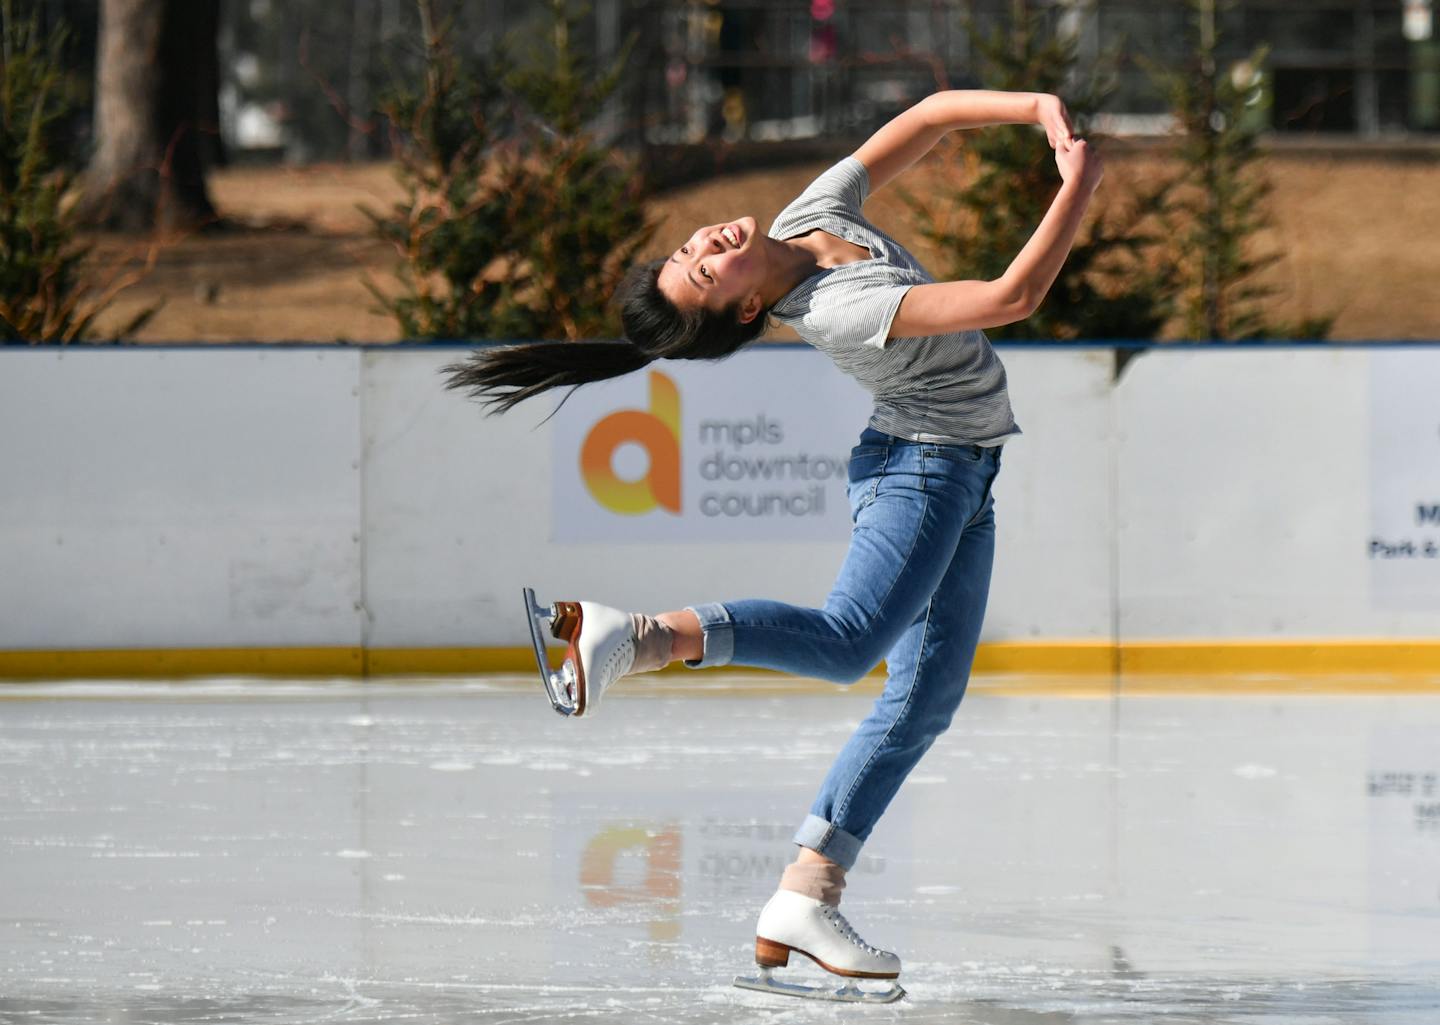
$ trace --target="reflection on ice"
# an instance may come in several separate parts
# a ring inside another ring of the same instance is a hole
[[[536,694],[499,680],[469,686],[347,683],[53,686],[7,690],[0,715],[0,1021],[482,1022],[731,1023],[893,1019],[930,1023],[1262,1022],[1295,1025],[1433,1025],[1440,987],[1440,699],[1215,695],[1078,700],[972,695],[880,826],[852,876],[845,908],[870,941],[902,953],[908,1001],[884,1009],[805,1004],[731,989],[729,979],[749,970],[753,920],[792,851],[788,841],[833,753],[870,703],[864,694],[721,691],[708,683],[690,696],[632,686],[591,723],[560,722]]]

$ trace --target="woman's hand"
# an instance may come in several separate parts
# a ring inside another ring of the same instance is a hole
[[[1068,111],[1063,101],[1057,96],[1039,93],[1036,97],[1036,123],[1045,129],[1049,145],[1054,149],[1058,150],[1072,141],[1073,129]]]
[[[1089,192],[1093,192],[1103,177],[1104,170],[1103,161],[1098,151],[1082,139],[1074,139],[1056,148],[1055,154],[1056,163],[1062,179],[1065,183],[1075,182]]]

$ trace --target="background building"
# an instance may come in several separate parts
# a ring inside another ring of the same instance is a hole
[[[1113,56],[1117,86],[1109,104],[1115,130],[1139,135],[1164,130],[1164,102],[1144,63],[1164,65],[1184,59],[1191,6],[1182,0],[1143,3],[1106,0],[913,0],[880,4],[830,0],[713,0],[706,2],[662,2],[651,5],[654,15],[636,20],[642,34],[644,86],[639,93],[647,142],[695,142],[718,135],[762,141],[865,132],[899,108],[938,86],[971,87],[986,85],[977,73],[973,35],[1002,29],[1024,10],[1080,37],[1082,52],[1097,62]],[[1440,128],[1440,55],[1430,0],[1239,0],[1217,12],[1223,57],[1231,64],[1247,60],[1258,46],[1269,46],[1265,70],[1272,83],[1264,116],[1277,133],[1328,133],[1368,139],[1432,132]]]
[[[629,38],[630,87],[607,128],[635,144],[670,145],[722,140],[762,143],[864,134],[898,109],[937,87],[985,85],[977,73],[973,33],[1001,30],[1023,11],[1079,36],[1083,54],[1097,62],[1113,54],[1117,87],[1109,103],[1112,130],[1136,135],[1164,131],[1164,103],[1144,65],[1183,59],[1190,6],[1185,0],[719,0],[593,0],[586,21],[589,48],[602,60],[614,58]],[[385,157],[390,145],[377,105],[395,79],[413,73],[422,57],[421,7],[453,21],[455,45],[478,60],[504,55],[527,20],[543,17],[543,5],[512,0],[236,0],[222,5],[219,33],[221,134],[231,153],[294,162]],[[1218,16],[1223,58],[1232,65],[1268,45],[1265,73],[1272,79],[1260,116],[1279,134],[1324,134],[1333,142],[1423,137],[1440,131],[1440,55],[1431,0],[1220,0]],[[44,19],[70,26],[77,93],[92,89],[100,0],[30,0]],[[82,146],[88,137],[88,115],[79,115],[73,134]]]

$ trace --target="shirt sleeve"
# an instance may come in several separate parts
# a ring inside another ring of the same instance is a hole
[[[851,155],[838,162],[815,179],[804,193],[821,205],[838,206],[857,214],[869,194],[869,178],[868,171],[864,164]]]
[[[828,169],[811,182],[801,194],[778,215],[768,233],[776,238],[783,237],[799,222],[830,211],[843,210],[858,215],[869,191],[869,176],[864,164],[852,156],[843,159]]]
[[[875,281],[832,286],[813,297],[809,309],[804,316],[802,334],[812,334],[825,339],[834,348],[867,347],[883,349],[886,345],[894,317],[905,295],[914,283]]]

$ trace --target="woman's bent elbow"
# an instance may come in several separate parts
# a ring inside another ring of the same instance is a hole
[[[1011,324],[1023,321],[1031,317],[1039,307],[1041,301],[1026,296],[1013,304],[1006,310],[1006,318],[1002,324]]]
[[[997,327],[1025,320],[1035,313],[1043,296],[1035,294],[1033,289],[1022,282],[1012,282],[1002,278],[993,283],[995,287],[993,298],[993,326]]]

